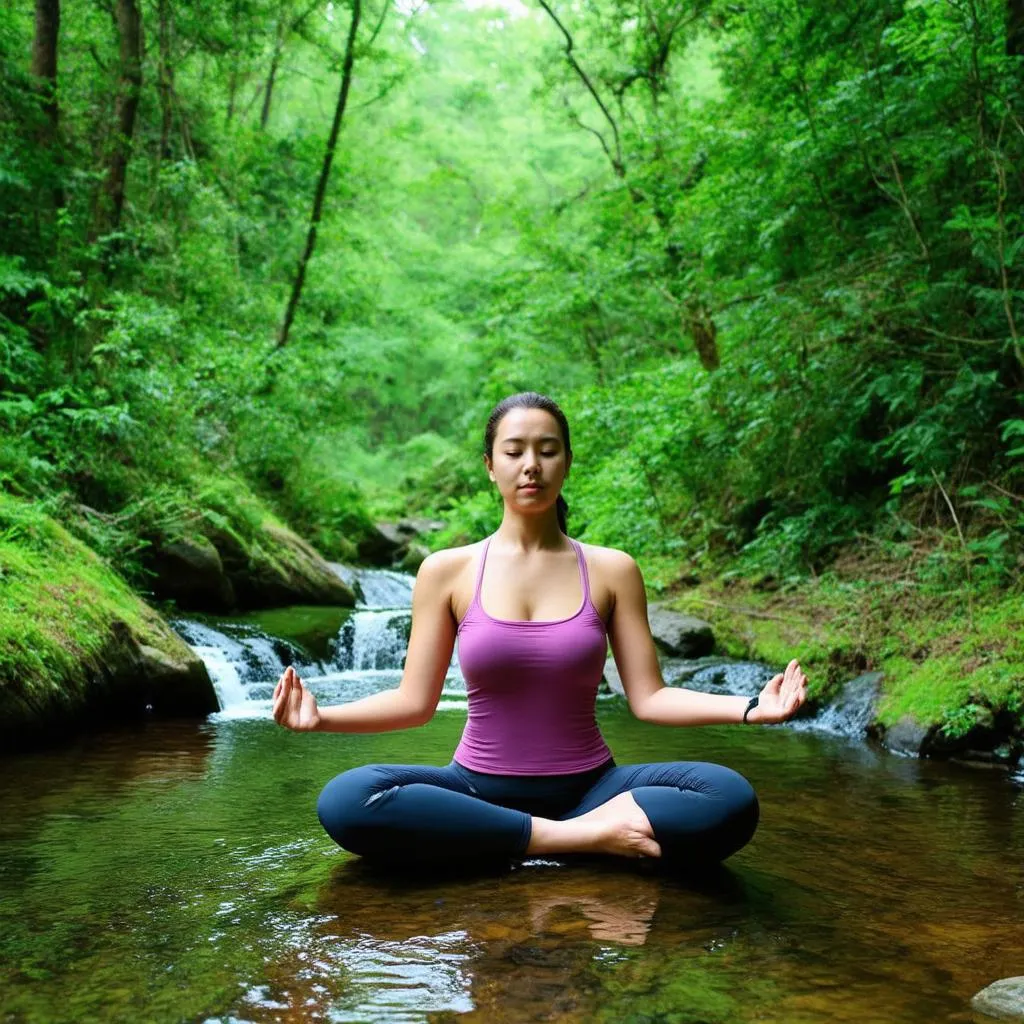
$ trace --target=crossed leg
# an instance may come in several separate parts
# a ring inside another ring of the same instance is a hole
[[[750,842],[759,821],[759,804],[753,787],[741,774],[725,766],[707,762],[663,762],[612,767],[587,793],[578,806],[563,817],[565,822],[580,821],[595,815],[618,820],[634,856],[656,856],[672,866],[720,862]]]
[[[371,765],[346,771],[327,784],[318,801],[318,815],[326,831],[344,848],[369,857],[401,863],[427,863],[511,859],[540,853],[592,853],[655,857],[673,865],[721,861],[749,842],[758,822],[757,798],[748,781],[730,768],[705,762],[669,762],[611,767],[600,775],[576,806],[560,815],[536,788],[553,780],[481,776],[450,765],[443,768],[400,765]],[[486,782],[489,791],[477,789]]]

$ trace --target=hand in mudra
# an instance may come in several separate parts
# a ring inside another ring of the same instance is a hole
[[[290,665],[282,675],[273,692],[273,718],[281,725],[296,731],[313,731],[319,726],[320,718],[316,700],[312,693],[304,686],[294,669]]]
[[[807,694],[807,678],[803,673],[796,658],[789,663],[784,673],[774,676],[764,687],[759,695],[759,702],[748,718],[763,724],[773,724],[785,721],[795,714],[805,701]]]

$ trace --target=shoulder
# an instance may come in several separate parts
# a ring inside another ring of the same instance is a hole
[[[589,544],[577,541],[583,550],[589,564],[600,571],[603,577],[611,582],[616,579],[625,580],[640,572],[638,566],[634,558],[626,552],[618,549]]]
[[[430,553],[422,562],[417,572],[417,580],[439,581],[453,579],[466,569],[482,546],[483,541],[471,544],[438,550]]]

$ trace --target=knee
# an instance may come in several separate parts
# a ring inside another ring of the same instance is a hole
[[[731,848],[730,852],[734,852],[749,842],[757,828],[760,811],[757,794],[750,782],[737,771],[721,765],[714,765],[708,780],[721,804],[726,846]]]
[[[367,828],[369,812],[375,798],[392,786],[392,782],[379,766],[370,765],[355,768],[335,776],[321,791],[317,804],[318,817],[325,831],[342,847],[353,852],[359,852],[359,837]]]

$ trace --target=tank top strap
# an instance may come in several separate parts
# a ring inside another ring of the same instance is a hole
[[[485,562],[491,538],[492,535],[485,538],[477,570],[473,602],[480,606],[480,594]]]
[[[569,538],[576,551],[583,588],[583,605],[592,604],[588,571],[581,544],[574,539]]]

